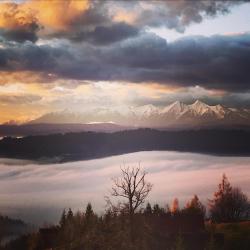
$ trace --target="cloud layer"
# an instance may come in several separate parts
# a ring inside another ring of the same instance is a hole
[[[228,12],[232,6],[239,4],[242,1],[191,1],[187,0],[173,1],[158,1],[154,2],[136,1],[108,1],[102,0],[92,1],[88,0],[76,1],[72,0],[62,1],[58,0],[44,1],[29,0],[18,3],[12,1],[1,3],[0,18],[0,27],[2,36],[8,40],[12,40],[20,42],[27,40],[34,42],[40,37],[63,37],[77,41],[89,41],[88,36],[92,37],[100,28],[103,32],[107,31],[107,37],[116,41],[117,37],[116,31],[110,35],[110,29],[114,28],[120,22],[138,28],[164,26],[170,29],[174,29],[179,32],[183,32],[187,26],[193,23],[199,23],[207,16],[214,16]],[[129,37],[129,32],[124,32],[122,38]],[[102,45],[101,39],[97,41]]]
[[[221,89],[229,91],[245,91],[250,89],[250,75],[248,74],[250,61],[250,33],[240,35],[226,36],[198,37],[189,37],[169,43],[164,39],[157,36],[151,33],[144,33],[119,43],[101,48],[86,44],[80,44],[73,47],[67,42],[63,42],[56,45],[40,45],[29,43],[14,45],[7,45],[0,50],[0,70],[12,72],[19,71],[27,71],[36,72],[41,75],[44,82],[62,78],[75,79],[89,81],[124,81],[141,83],[150,82],[155,82],[163,84],[179,86],[192,86],[199,85],[209,89]],[[98,40],[94,35],[92,38],[94,43],[98,41],[109,43],[109,39],[103,35],[101,31],[96,33]],[[117,31],[117,38],[122,34],[120,28]],[[127,26],[123,26],[125,31]]]
[[[249,75],[247,71],[250,59],[250,34],[228,36],[200,37],[191,37],[170,43],[154,34],[146,30],[151,27],[166,27],[183,33],[185,28],[193,23],[200,23],[205,17],[215,17],[229,12],[231,7],[242,3],[244,1],[187,1],[189,0],[148,2],[142,1],[76,1],[72,0],[64,1],[55,0],[47,1],[28,0],[19,2],[9,1],[0,4],[0,36],[2,40],[0,48],[0,72],[36,72],[42,82],[50,82],[56,79],[63,78],[92,81],[152,82],[180,86],[191,86],[200,85],[205,88],[244,91],[249,89]]]

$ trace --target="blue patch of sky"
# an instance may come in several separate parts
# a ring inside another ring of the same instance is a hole
[[[149,31],[156,33],[159,36],[166,39],[168,41],[173,41],[177,39],[181,38],[185,36],[195,36],[200,35],[204,36],[221,35],[231,35],[250,32],[250,3],[245,3],[241,5],[236,6],[231,9],[230,13],[218,16],[214,18],[210,17],[206,18],[200,23],[193,24],[186,28],[185,33],[180,33],[174,30],[170,30],[164,27],[151,29]]]

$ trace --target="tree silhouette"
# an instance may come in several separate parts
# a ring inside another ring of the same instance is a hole
[[[113,179],[113,184],[111,194],[112,197],[120,198],[123,200],[118,202],[116,205],[113,205],[109,197],[106,197],[108,204],[111,205],[113,211],[117,212],[121,214],[129,214],[129,229],[130,241],[134,243],[135,238],[137,233],[135,229],[135,225],[134,216],[135,213],[138,209],[145,201],[148,195],[152,188],[152,184],[145,179],[146,173],[145,171],[141,171],[140,166],[136,167],[127,167],[123,166],[125,167],[121,167],[121,176]]]
[[[66,218],[68,222],[72,221],[73,219],[73,213],[71,209],[72,208],[69,208]]]
[[[160,204],[155,204],[153,207],[153,214],[159,216],[163,214],[165,213],[163,212],[165,212],[163,208],[158,205]]]
[[[184,207],[184,211],[191,213],[200,214],[204,217],[205,217],[206,210],[205,206],[201,203],[197,195],[193,195],[195,196],[188,202],[187,203],[185,209]]]
[[[94,214],[91,203],[88,203],[86,207],[85,213],[85,217],[86,219],[91,218]]]
[[[227,178],[225,174],[223,174],[222,181],[218,186],[218,190],[214,194],[214,198],[209,201],[211,220],[215,222],[230,222],[239,221],[248,217],[250,213],[250,208],[249,201],[246,195],[238,188],[233,188]]]
[[[151,215],[153,211],[150,203],[147,203],[146,208],[144,210],[144,214]]]
[[[140,166],[138,167],[125,167],[121,168],[121,176],[117,178],[113,178],[113,185],[112,189],[111,196],[116,197],[122,198],[126,201],[122,203],[124,205],[120,208],[123,209],[128,210],[129,215],[133,215],[138,208],[144,203],[148,195],[152,188],[152,184],[151,183],[146,181],[145,179],[146,173],[145,171],[141,171]]]
[[[67,218],[65,209],[64,209],[60,219],[59,225],[60,223],[61,228],[65,227]]]

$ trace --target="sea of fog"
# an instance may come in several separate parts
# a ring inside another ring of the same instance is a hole
[[[216,189],[223,173],[227,175],[232,184],[240,187],[250,196],[250,157],[225,157],[204,155],[200,154],[160,151],[154,151],[150,152],[140,152],[99,159],[59,164],[47,164],[40,165],[32,162],[20,160],[0,159],[0,213],[24,220],[34,224],[52,223],[57,222],[63,209],[71,207],[74,211],[85,208],[87,202],[91,202],[95,210],[99,213],[105,210],[105,201],[104,197],[109,194],[112,184],[111,178],[119,175],[121,165],[137,166],[140,162],[141,167],[148,172],[147,179],[154,185],[149,197],[149,201],[153,203],[156,202],[164,206],[172,201],[177,196],[181,204],[184,204],[196,193],[205,204]]]

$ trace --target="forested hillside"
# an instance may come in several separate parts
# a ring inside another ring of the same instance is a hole
[[[53,158],[57,158],[58,161],[68,161],[75,160],[96,158],[122,154],[141,151],[164,150],[169,150],[215,154],[222,155],[250,155],[250,132],[241,130],[209,130],[175,131],[161,131],[149,129],[134,130],[111,133],[100,133],[90,132],[76,133],[58,134],[43,136],[29,136],[22,138],[16,138],[6,137],[0,141],[0,156],[5,157],[31,159],[35,160]]]

